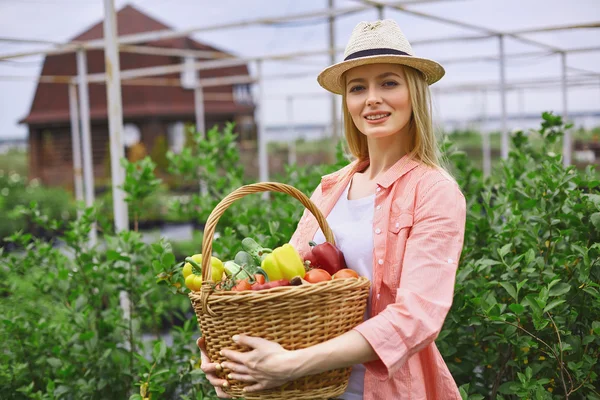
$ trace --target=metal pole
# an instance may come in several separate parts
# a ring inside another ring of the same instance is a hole
[[[288,164],[292,165],[296,164],[297,160],[296,153],[296,141],[294,125],[293,108],[293,97],[288,95],[287,100],[288,106],[287,110],[288,124],[289,131],[291,135],[288,145]]]
[[[268,165],[267,142],[265,127],[265,102],[264,83],[262,77],[262,61],[258,60],[257,63],[257,78],[259,93],[259,100],[256,106],[257,111],[256,116],[257,120],[258,157],[259,155],[259,181],[266,182],[269,178]]]
[[[561,85],[562,93],[563,121],[566,125],[568,116],[568,97],[567,74],[567,69],[566,52],[561,52],[562,76]],[[571,163],[571,133],[569,129],[564,129],[563,146],[563,165],[568,167]]]
[[[205,120],[204,105],[204,100],[203,89],[198,83],[194,89],[194,103],[195,107],[196,129],[202,136],[204,138],[206,138]],[[208,194],[208,189],[207,182],[201,178],[199,182],[200,190],[200,195],[204,196]]]
[[[334,65],[336,60],[335,53],[335,18],[334,14],[330,14],[329,21],[329,41],[330,61],[330,65]],[[331,97],[331,106],[332,130],[331,135],[334,139],[339,136],[337,114],[338,114],[336,102],[336,95],[332,94]],[[330,11],[333,11],[335,7],[334,4],[334,0],[328,0],[328,6]]]
[[[482,94],[482,123],[483,129],[481,129],[482,141],[483,163],[483,170],[485,178],[491,174],[491,150],[489,134],[489,130],[485,129],[485,126],[487,122],[487,91],[483,89]]]
[[[119,53],[116,39],[117,33],[116,17],[113,0],[104,0],[104,6],[105,12],[104,23],[105,57],[107,100],[107,105],[109,125],[110,147],[114,216],[115,230],[119,232],[129,229],[128,210],[124,192],[120,187],[124,184],[125,173],[119,162],[124,156],[124,150],[122,140],[123,123]]]
[[[75,197],[77,202],[80,202],[84,200],[83,185],[81,151],[81,142],[79,124],[79,113],[77,103],[77,87],[73,84],[69,84],[68,89],[69,97],[70,117],[72,144],[73,167],[74,187]]]
[[[198,85],[194,90],[194,99],[195,109],[196,127],[197,131],[203,135],[204,138],[206,134],[205,125],[204,103],[203,88]]]
[[[77,58],[79,100],[79,104],[81,123],[82,142],[83,164],[83,173],[85,184],[85,197],[86,207],[93,207],[95,194],[94,191],[95,186],[94,181],[94,171],[92,155],[90,113],[89,98],[87,78],[87,67],[86,54],[85,50],[78,50],[76,60]],[[90,231],[89,238],[90,246],[94,246],[97,241],[96,225],[93,224]]]
[[[501,111],[501,155],[503,159],[507,159],[509,152],[509,140],[507,124],[506,86],[505,67],[504,35],[499,35],[499,48],[500,70],[500,89]]]
[[[377,5],[378,13],[378,18],[379,20],[383,20],[384,18],[384,6],[382,5]]]
[[[521,123],[523,123],[525,115],[525,104],[524,93],[524,89],[520,89],[518,92],[518,99],[519,109],[519,113],[521,117]]]

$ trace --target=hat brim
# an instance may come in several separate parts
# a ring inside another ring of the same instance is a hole
[[[318,83],[325,89],[336,94],[344,94],[344,84],[342,75],[349,70],[355,67],[363,65],[383,63],[405,65],[414,68],[422,73],[426,82],[430,85],[438,81],[444,76],[445,72],[444,68],[438,63],[432,60],[412,56],[392,55],[373,55],[340,62],[324,69],[317,77]]]

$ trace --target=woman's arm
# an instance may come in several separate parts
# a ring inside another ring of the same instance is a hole
[[[249,382],[257,382],[245,390],[250,392],[279,386],[288,381],[330,370],[348,367],[354,365],[376,360],[378,356],[364,337],[356,331],[351,331],[326,342],[303,349],[294,351],[288,351],[276,343],[260,338],[241,335],[234,337],[235,343],[252,348],[251,351],[243,353],[225,349],[221,353],[230,360],[222,363],[222,367],[235,371],[227,378]]]
[[[465,199],[456,183],[446,178],[428,183],[419,189],[420,193],[414,212],[414,223],[407,241],[400,276],[400,284],[396,291],[394,303],[388,304],[383,311],[355,328],[370,344],[379,356],[379,360],[365,364],[368,370],[381,380],[388,379],[412,356],[430,344],[437,338],[452,304],[456,272],[462,249],[465,229],[466,209]]]

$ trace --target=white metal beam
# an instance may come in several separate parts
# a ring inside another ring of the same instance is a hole
[[[567,73],[567,66],[566,53],[561,53],[561,61],[562,73],[561,86],[562,96],[563,116],[562,114],[563,121],[566,125],[568,118],[568,96]],[[569,166],[571,163],[571,133],[570,129],[565,129],[563,139],[563,162],[564,166]]]
[[[501,126],[501,156],[503,159],[507,159],[509,154],[509,136],[507,124],[507,116],[506,91],[505,57],[504,38],[503,34],[498,36],[499,44],[499,55],[500,61],[499,65],[500,73],[500,89],[501,113],[502,117]]]
[[[72,146],[73,168],[74,188],[75,198],[78,203],[84,200],[83,185],[81,151],[81,142],[79,124],[79,117],[77,93],[77,87],[73,83],[68,85],[71,130]]]
[[[269,175],[267,145],[267,139],[265,125],[265,121],[266,111],[265,102],[264,79],[262,79],[262,61],[257,61],[257,77],[259,101],[256,105],[255,112],[255,122],[257,126],[258,155],[259,157],[259,180],[263,182],[269,181]]]
[[[79,50],[76,55],[78,75],[79,107],[81,122],[83,165],[83,172],[85,184],[85,197],[86,207],[93,207],[95,198],[94,188],[95,190],[94,168],[92,155],[91,132],[90,109],[87,76],[87,59],[85,50]],[[90,246],[94,246],[97,242],[96,223],[92,224],[89,236]]]
[[[124,148],[122,139],[123,127],[123,119],[119,54],[116,40],[117,24],[113,0],[104,0],[105,15],[104,20],[104,38],[106,38],[105,60],[107,99],[107,107],[109,126],[111,173],[113,201],[114,222],[116,232],[129,230],[128,208],[125,199],[125,194],[122,188],[125,178],[125,172],[120,163],[124,155]]]

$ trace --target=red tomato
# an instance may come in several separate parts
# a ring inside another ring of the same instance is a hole
[[[341,270],[334,274],[332,278],[335,279],[356,278],[360,277],[359,276],[357,272],[351,269],[347,268]]]
[[[322,269],[316,268],[312,269],[305,274],[304,279],[310,283],[315,283],[323,281],[327,281],[332,279],[331,275],[326,271]]]
[[[264,275],[260,274],[255,274],[254,276],[256,283],[260,284],[264,284],[265,283],[265,279]]]
[[[233,288],[232,290],[235,291],[241,291],[248,290],[252,290],[252,286],[248,281],[247,279],[243,279],[238,282],[237,283]]]

